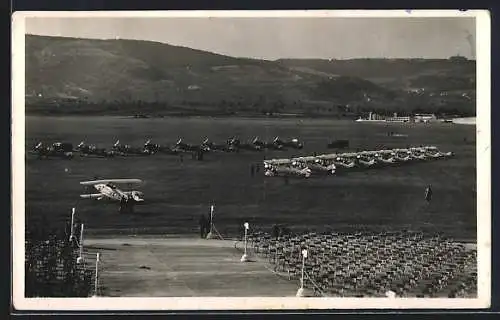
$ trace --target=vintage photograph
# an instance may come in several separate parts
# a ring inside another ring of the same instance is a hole
[[[489,58],[489,29],[480,29],[479,23],[489,28],[489,16],[482,11],[401,11],[395,12],[287,12],[75,13],[20,13],[14,21],[14,102],[13,107],[14,185],[14,282],[23,301],[33,301],[45,309],[42,298],[79,298],[86,307],[104,297],[118,303],[126,298],[178,298],[183,304],[159,304],[165,309],[211,308],[218,298],[238,298],[246,304],[235,308],[260,308],[264,305],[245,298],[267,301],[266,309],[284,307],[278,298],[292,298],[291,308],[321,306],[331,308],[349,300],[351,307],[373,306],[454,307],[488,307],[490,295],[490,242],[489,77]]]

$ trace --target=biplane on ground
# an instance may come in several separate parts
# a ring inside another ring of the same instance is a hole
[[[143,192],[135,190],[125,191],[116,186],[122,184],[130,185],[143,183],[141,179],[102,179],[101,180],[81,181],[80,184],[86,187],[93,187],[92,192],[81,194],[79,198],[86,199],[93,199],[97,200],[108,199],[116,201],[119,201],[120,205],[119,210],[120,213],[132,213],[136,204],[144,203]]]
[[[39,142],[27,153],[37,156],[38,159],[59,158],[68,159],[72,159],[74,155],[74,149],[72,144],[67,142],[56,142],[49,146],[45,145],[41,142]]]

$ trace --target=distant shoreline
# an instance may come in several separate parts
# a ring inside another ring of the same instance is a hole
[[[231,118],[254,119],[314,119],[337,120],[355,120],[355,116],[346,116],[344,117],[340,116],[336,117],[332,116],[314,115],[292,114],[275,114],[271,115],[251,114],[199,114],[195,113],[189,114],[182,114],[176,113],[160,115],[142,115],[118,114],[114,114],[88,113],[84,114],[72,113],[48,113],[26,112],[24,116],[49,117],[100,117],[98,116],[107,117],[135,119],[150,119],[173,118],[197,118],[201,117],[210,118]]]
[[[455,124],[474,125],[476,125],[476,117],[464,117],[462,118],[458,118],[452,119],[452,122]]]
[[[45,117],[50,118],[79,117],[83,118],[100,117],[107,117],[127,119],[151,119],[174,118],[201,118],[228,119],[232,118],[237,119],[265,119],[269,120],[274,119],[309,119],[328,120],[351,121],[356,122],[357,116],[337,116],[315,115],[293,114],[275,114],[271,115],[251,114],[180,114],[176,113],[160,115],[141,115],[119,114],[97,113],[87,113],[83,114],[75,113],[50,113],[26,112],[25,117]],[[476,125],[476,117],[460,117],[449,119],[455,124]],[[362,123],[379,123],[388,124],[394,122],[380,121],[362,121]],[[442,122],[440,121],[445,118],[439,118],[437,122]]]

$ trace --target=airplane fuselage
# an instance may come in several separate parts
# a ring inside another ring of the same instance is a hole
[[[93,187],[102,194],[107,197],[115,200],[120,201],[125,198],[126,199],[128,199],[128,195],[122,191],[116,188],[113,188],[108,185],[104,184],[97,184]]]

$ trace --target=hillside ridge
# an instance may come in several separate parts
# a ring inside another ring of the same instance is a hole
[[[475,61],[453,57],[449,59],[353,59],[349,60],[305,59],[292,59],[264,60],[229,56],[191,48],[152,41],[116,39],[87,39],[30,35],[26,35],[26,112],[40,114],[166,114],[250,115],[289,114],[302,116],[356,117],[361,113],[372,111],[389,114],[393,112],[406,113],[420,111],[457,114],[468,116],[475,114]]]

